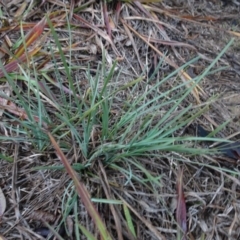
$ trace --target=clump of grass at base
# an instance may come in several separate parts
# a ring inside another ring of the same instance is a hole
[[[154,79],[154,77],[148,81],[142,76],[133,80],[126,84],[119,87],[110,83],[119,81],[121,72],[116,71],[116,62],[110,67],[106,67],[104,50],[102,61],[95,76],[91,76],[90,69],[86,72],[89,87],[85,93],[81,90],[80,84],[73,81],[66,58],[62,51],[55,30],[51,27],[55,42],[59,50],[59,54],[68,82],[68,88],[73,93],[68,95],[60,88],[60,97],[49,94],[48,101],[43,101],[40,86],[22,70],[23,78],[29,88],[28,96],[23,96],[17,88],[13,88],[16,94],[17,100],[12,98],[28,113],[28,120],[23,121],[15,117],[14,120],[19,122],[20,126],[14,130],[10,125],[6,127],[19,134],[22,138],[11,138],[16,141],[26,140],[33,145],[36,151],[49,151],[49,142],[45,132],[42,128],[41,122],[37,123],[33,120],[35,115],[47,123],[52,134],[58,141],[60,148],[66,155],[71,153],[73,146],[79,155],[79,161],[80,169],[92,169],[99,159],[104,165],[113,170],[121,173],[128,179],[125,184],[132,179],[140,183],[154,193],[154,186],[161,186],[160,176],[153,176],[141,163],[141,158],[145,156],[161,156],[162,152],[171,151],[179,152],[193,155],[197,154],[206,153],[205,149],[197,149],[192,146],[194,142],[203,139],[195,137],[178,136],[177,132],[197,118],[204,112],[206,108],[193,109],[191,105],[184,107],[183,103],[190,94],[192,90],[201,80],[206,73],[192,80],[193,86],[187,89],[187,83],[178,82],[170,89],[164,89],[164,85],[174,77],[177,78],[178,69],[162,79]],[[53,54],[54,69],[58,84],[62,84],[56,59]],[[43,77],[47,80],[49,73],[45,72],[41,75],[35,77]],[[136,175],[131,169],[138,169],[143,175]],[[194,59],[180,68],[183,69],[198,59]],[[88,171],[89,178],[97,177],[95,173]],[[13,78],[8,74],[9,84],[14,85]],[[46,92],[52,93],[51,88],[45,83]],[[68,212],[74,207],[75,203],[71,202]],[[125,96],[121,96],[120,92],[126,92]],[[84,226],[79,227],[85,232]],[[123,166],[129,166],[126,170]],[[135,234],[132,227],[131,231]],[[157,81],[153,84],[150,82]]]

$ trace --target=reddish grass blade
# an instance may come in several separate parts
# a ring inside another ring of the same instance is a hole
[[[67,172],[70,176],[74,182],[76,189],[77,192],[88,212],[91,217],[95,223],[101,235],[101,239],[106,240],[112,240],[106,228],[106,227],[101,218],[95,207],[91,201],[90,196],[88,192],[85,187],[78,179],[77,173],[74,170],[69,163],[67,159],[59,147],[57,143],[51,134],[48,131],[48,135],[52,144],[54,147],[58,156],[63,164]]]
[[[8,73],[9,73],[13,72],[19,68],[19,64],[24,62],[29,58],[30,58],[36,54],[41,48],[41,47],[37,48],[36,48],[32,50],[27,54],[24,54],[17,59],[11,61],[7,64],[4,67],[5,71]],[[4,77],[5,75],[3,70],[1,68],[0,70],[0,78]]]
[[[17,116],[21,118],[22,119],[26,119],[24,120],[28,119],[28,117],[25,111],[22,109],[16,106],[13,102],[10,101],[6,102],[8,103],[3,105],[1,104],[5,99],[1,97],[0,100],[1,100],[0,103],[0,108],[3,109],[7,110],[8,112],[12,113]],[[38,122],[39,120],[39,118],[37,117],[33,119]]]
[[[7,73],[10,73],[14,71],[19,68],[19,65],[17,65],[21,62],[27,61],[26,60],[26,54],[22,55],[18,60],[15,60],[5,65],[4,68]],[[4,77],[5,75],[2,69],[0,69],[0,78]]]
[[[121,5],[122,5],[120,1],[118,1],[116,5],[116,22],[118,25],[118,22],[121,10]]]
[[[26,50],[25,47],[29,47],[36,39],[38,39],[44,30],[44,28],[46,24],[46,18],[44,18],[38,23],[37,23],[27,35],[24,43],[22,43],[16,51],[14,55],[15,58],[17,58],[21,56],[25,51]]]
[[[14,31],[21,29],[26,30],[31,29],[37,24],[33,23],[23,23],[22,26],[16,26],[18,25],[12,26],[5,26],[1,28],[0,29],[0,33],[5,33],[9,32],[13,30],[16,30]]]
[[[15,115],[16,116],[17,116],[21,119],[28,120],[29,118],[25,110],[22,109],[16,106],[16,104],[10,101],[7,102],[7,104],[4,102],[7,100],[1,97],[0,98],[0,109],[6,110],[7,111]],[[38,116],[33,116],[33,118],[35,122],[39,122],[40,120]],[[47,128],[48,127],[46,123],[44,121],[43,123],[43,127]]]
[[[111,40],[112,40],[112,31],[109,21],[110,21],[109,18],[108,13],[106,0],[105,2],[104,0],[103,5],[103,14],[106,27],[107,31],[108,34]]]
[[[186,240],[187,228],[187,212],[186,207],[185,198],[183,190],[183,171],[181,168],[178,173],[177,180],[177,205],[176,214],[176,218],[178,225],[178,236],[182,236],[179,238],[182,240]]]

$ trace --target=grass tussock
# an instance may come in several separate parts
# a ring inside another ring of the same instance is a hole
[[[211,79],[221,79],[233,66],[228,54],[238,48],[235,40],[229,38],[238,35],[237,31],[222,30],[230,36],[218,40],[207,50],[203,35],[200,31],[199,45],[193,43],[195,26],[215,32],[219,27],[201,23],[209,17],[201,18],[179,14],[176,9],[168,10],[165,1],[81,1],[68,3],[45,1],[39,3],[33,1],[28,7],[24,5],[12,14],[14,20],[11,24],[6,20],[0,31],[5,33],[4,57],[0,63],[0,75],[2,84],[0,94],[0,143],[1,185],[2,193],[0,197],[1,235],[9,239],[49,239],[53,236],[58,239],[211,239],[210,237],[222,239],[237,239],[239,235],[237,222],[239,174],[236,160],[221,157],[210,145],[215,142],[227,141],[226,136],[232,134],[238,127],[230,110],[223,107],[228,97],[220,95]],[[207,136],[198,136],[197,128],[199,124],[215,131]],[[2,15],[6,14],[13,6],[8,2]],[[180,20],[185,22],[186,26],[175,25]],[[187,32],[187,27],[193,29],[191,33]],[[167,20],[160,19],[163,13]],[[185,36],[180,32],[184,28]],[[3,206],[5,200],[8,207]],[[34,21],[34,14],[38,20]],[[218,44],[218,49],[213,48]]]

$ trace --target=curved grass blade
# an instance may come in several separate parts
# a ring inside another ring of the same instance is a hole
[[[136,239],[136,236],[137,238],[136,234],[132,220],[129,209],[128,208],[125,203],[124,205],[123,203],[123,208],[126,220],[127,220],[127,225],[130,231]]]
[[[93,236],[94,235],[90,233],[83,225],[79,224],[78,225],[79,227],[82,232],[87,238],[89,240],[95,240],[97,239]]]
[[[104,223],[95,207],[92,202],[90,198],[90,195],[83,184],[78,180],[78,178],[77,174],[73,169],[69,163],[67,159],[60,148],[52,135],[48,131],[48,135],[52,144],[55,149],[58,156],[62,162],[67,172],[70,176],[75,184],[76,190],[84,205],[92,219],[96,225],[98,229],[103,240],[112,240],[109,233],[108,232]]]

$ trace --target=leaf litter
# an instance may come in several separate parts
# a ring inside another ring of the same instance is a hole
[[[75,173],[67,166],[71,174],[56,170],[33,171],[34,166],[59,166],[58,156],[72,164],[84,164],[87,160],[72,133],[66,130],[66,125],[61,125],[59,121],[61,114],[56,117],[53,113],[62,111],[59,102],[64,101],[74,93],[68,83],[62,62],[63,58],[56,45],[54,49],[47,49],[55,41],[51,34],[46,34],[44,40],[39,36],[50,30],[45,22],[46,9],[51,9],[50,18],[57,33],[71,73],[75,78],[74,86],[81,82],[81,96],[76,96],[77,101],[85,100],[90,101],[89,86],[85,72],[89,69],[95,74],[102,50],[106,48],[110,66],[115,58],[122,59],[116,63],[123,71],[121,77],[112,85],[117,88],[129,83],[134,77],[143,74],[147,75],[147,69],[151,63],[155,68],[161,61],[165,64],[156,69],[155,78],[142,87],[154,86],[156,78],[161,79],[175,69],[197,56],[202,56],[199,60],[179,72],[179,76],[192,93],[180,108],[199,103],[209,105],[209,111],[195,121],[206,129],[214,129],[231,118],[230,123],[220,133],[223,140],[228,136],[239,131],[239,114],[236,104],[230,106],[226,99],[239,91],[239,66],[240,56],[238,42],[240,34],[239,24],[234,22],[239,20],[239,6],[232,2],[224,6],[221,1],[138,1],[132,2],[118,1],[112,10],[106,1],[59,1],[33,1],[29,8],[24,4],[13,1],[3,4],[3,14],[9,24],[1,27],[0,31],[3,36],[11,41],[8,51],[3,49],[2,65],[15,82],[23,97],[27,94],[30,82],[21,85],[20,77],[24,75],[22,70],[29,71],[39,85],[38,89],[45,97],[40,100],[48,105],[46,110],[54,120],[50,124],[42,124],[41,113],[36,110],[31,117],[12,90],[4,98],[1,94],[1,134],[7,138],[0,143],[1,153],[8,157],[12,157],[17,143],[19,149],[15,157],[17,166],[16,189],[16,196],[21,204],[19,219],[16,219],[13,203],[9,200],[10,207],[1,220],[0,234],[8,239],[25,238],[33,239],[38,235],[33,229],[41,229],[49,234],[49,229],[33,214],[38,212],[47,215],[45,220],[50,224],[55,213],[64,211],[61,206],[69,201],[63,202],[62,196],[70,194],[70,175],[76,180]],[[79,219],[88,232],[98,235],[92,221],[100,216],[109,227],[108,231],[113,238],[121,238],[120,231],[116,237],[116,228],[120,224],[127,239],[177,239],[177,224],[186,237],[190,239],[228,239],[236,239],[240,238],[239,225],[239,179],[237,166],[222,168],[215,155],[207,158],[184,155],[173,151],[153,157],[143,156],[137,159],[154,179],[160,177],[160,186],[151,183],[138,168],[134,167],[127,174],[123,169],[129,169],[129,163],[122,162],[121,172],[110,167],[111,161],[103,166],[97,162],[102,160],[101,156],[92,165],[91,171],[81,172],[81,179],[86,187],[82,186],[82,193],[85,197],[83,203],[78,203]],[[56,151],[52,147],[41,148],[41,143],[23,138],[24,128],[28,127],[31,118],[39,124],[30,130],[40,137],[39,131],[52,129],[54,124],[60,124],[54,133],[59,142],[52,141]],[[228,52],[217,62],[212,74],[204,76],[204,80],[197,86],[192,85],[192,79],[203,73],[233,36],[237,38]],[[122,207],[99,204],[92,212],[87,208],[91,206],[89,195],[100,198],[120,199],[128,211],[126,222]],[[111,112],[121,113],[126,106],[121,106],[121,99],[132,99],[144,94],[145,89],[139,87],[135,92],[122,91],[118,96],[119,105],[112,106]],[[7,183],[13,166],[1,158],[1,164],[4,194],[8,198],[11,194],[11,189]],[[236,135],[227,147],[220,142],[220,152],[237,160],[239,153]],[[169,90],[180,79],[171,78],[157,93]],[[90,148],[94,149],[98,147],[102,131],[100,129],[98,136]],[[41,102],[32,94],[29,100],[29,108],[33,108],[33,103]],[[170,205],[177,198],[176,220]],[[180,172],[173,176],[180,160],[184,173]],[[208,103],[208,96],[219,96],[214,104]],[[58,72],[51,72],[50,63],[58,68]],[[26,37],[25,42],[21,43],[21,30]],[[96,49],[90,53],[87,49],[94,45]],[[1,79],[5,79],[5,72],[1,69]],[[58,144],[65,150],[64,155],[60,152]],[[21,134],[17,137],[22,141],[16,142],[15,133]],[[41,31],[32,31],[40,24]],[[118,114],[111,114],[116,117],[113,122],[119,120]],[[59,98],[59,91],[65,93]],[[140,185],[136,179],[143,179]],[[102,227],[103,235],[108,234]],[[153,54],[155,60],[154,64],[151,58]],[[175,134],[181,136],[181,130]],[[86,209],[91,212],[90,218]],[[74,46],[80,47],[74,51]],[[165,114],[167,109],[161,109]],[[81,125],[76,120],[75,125]],[[47,57],[52,56],[51,62]]]

